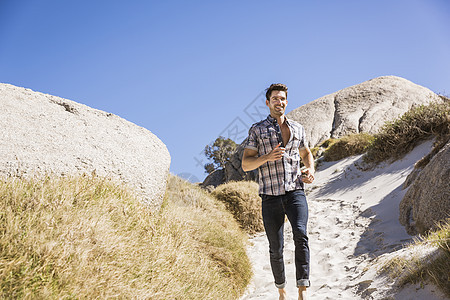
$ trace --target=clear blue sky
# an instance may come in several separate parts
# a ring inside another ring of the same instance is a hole
[[[171,173],[190,173],[202,180],[205,176],[203,168],[197,165],[196,159],[206,161],[200,152],[220,134],[232,135],[228,129],[247,130],[254,120],[248,112],[258,107],[253,101],[270,83],[283,82],[289,86],[288,111],[334,91],[383,75],[400,76],[442,94],[450,95],[450,0],[376,0],[266,1],[262,0],[220,1],[168,1],[0,0],[0,81],[73,100],[120,116],[153,132],[167,145],[172,157]]]

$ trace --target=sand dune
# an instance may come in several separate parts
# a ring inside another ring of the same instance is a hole
[[[406,191],[401,189],[401,185],[412,170],[415,162],[428,153],[431,148],[431,142],[426,142],[417,147],[403,159],[390,164],[384,164],[370,171],[361,170],[362,161],[359,155],[336,162],[323,163],[318,169],[315,182],[307,187],[307,192],[310,214],[308,226],[311,254],[311,286],[308,290],[310,299],[425,299],[429,300],[447,299],[434,286],[428,285],[423,287],[410,285],[400,290],[392,286],[388,278],[377,276],[376,269],[384,259],[404,253],[403,246],[412,240],[398,220],[399,212],[398,206]],[[267,240],[264,233],[251,238],[248,252],[253,264],[255,276],[241,300],[260,299],[278,299],[278,292],[274,286],[270,267]],[[297,292],[295,284],[294,249],[290,225],[287,221],[285,228],[285,261],[288,284],[287,289],[291,300],[296,298]]]

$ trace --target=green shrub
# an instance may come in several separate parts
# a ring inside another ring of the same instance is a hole
[[[237,182],[231,182],[220,185],[212,192],[212,195],[225,204],[227,208],[233,215],[242,228],[249,233],[259,232],[264,230],[261,211],[261,199],[258,193],[259,188],[257,182],[247,181],[241,181]]]
[[[376,134],[374,140],[367,149],[367,153],[364,157],[364,161],[370,163],[377,163],[389,159],[397,159],[408,153],[420,142],[430,138],[435,137],[440,140],[447,139],[450,134],[450,102],[448,98],[442,97],[443,103],[438,103],[434,102],[427,105],[423,105],[412,108],[395,121],[386,123],[381,129],[380,133]]]
[[[320,157],[323,156],[324,150],[326,149],[336,142],[338,139],[333,138],[329,138],[320,144],[310,149],[312,154],[315,160],[316,159]]]
[[[334,138],[330,138],[326,140],[320,144],[320,147],[325,148],[329,148],[330,146],[338,141],[338,139]]]
[[[364,153],[373,140],[374,139],[372,135],[365,133],[360,133],[342,137],[343,138],[338,139],[330,142],[328,147],[324,153],[324,161],[336,161],[347,157]]]

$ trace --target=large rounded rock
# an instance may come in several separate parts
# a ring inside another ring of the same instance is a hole
[[[151,132],[117,116],[65,99],[6,84],[0,84],[0,176],[35,176],[49,174],[66,176],[85,173],[114,178],[126,183],[133,187],[152,207],[157,208],[161,205],[165,189],[170,163],[170,155],[165,145]]]
[[[436,224],[450,217],[450,141],[438,152],[416,177],[406,193],[400,204],[400,213],[399,220],[401,224],[405,226],[408,233],[412,235],[418,233],[422,234],[431,229],[435,229]]]
[[[333,121],[335,114],[335,107],[334,100],[336,93],[334,93],[322,97],[300,107],[295,109],[287,114],[288,117],[299,122],[305,129],[306,137],[310,147],[312,147],[321,142],[330,138],[333,130]]]
[[[416,105],[426,104],[432,101],[440,101],[439,96],[426,88],[415,84],[403,78],[392,76],[382,76],[322,97],[289,112],[287,116],[300,123],[305,127],[307,138],[311,147],[316,145],[329,138],[338,138],[347,135],[360,132],[375,133],[388,121],[392,121]]]

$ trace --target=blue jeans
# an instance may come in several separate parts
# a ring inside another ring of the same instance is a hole
[[[283,233],[284,227],[285,216],[286,214],[292,226],[295,249],[295,260],[297,287],[302,286],[310,286],[309,275],[309,271],[310,259],[307,232],[308,208],[304,190],[295,190],[280,196],[262,195],[262,216],[267,237],[269,242],[270,262],[272,271],[275,281],[275,285],[279,288],[284,288],[286,284],[284,260],[283,259],[284,235]]]

